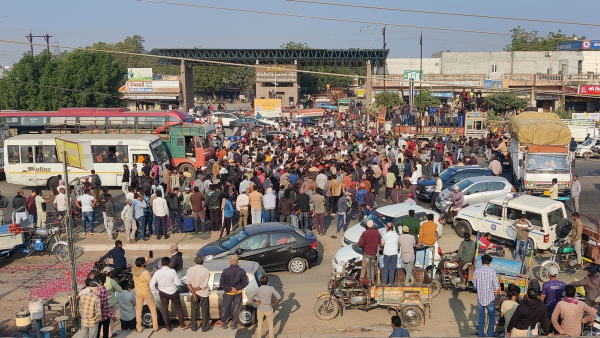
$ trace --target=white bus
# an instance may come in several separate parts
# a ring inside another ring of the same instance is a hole
[[[4,143],[4,158],[6,179],[8,183],[29,186],[47,186],[49,179],[59,174],[63,174],[63,164],[58,161],[56,151],[55,140],[56,136],[66,140],[90,141],[95,172],[100,176],[103,186],[120,186],[123,173],[123,165],[128,164],[130,170],[133,163],[138,163],[138,171],[140,175],[143,164],[155,160],[164,170],[169,161],[168,156],[160,137],[156,135],[134,134],[27,134],[8,138]],[[69,172],[69,180],[90,175],[90,172],[70,167]]]

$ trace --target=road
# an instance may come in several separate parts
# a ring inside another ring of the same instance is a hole
[[[271,285],[277,288],[283,297],[281,303],[276,310],[275,328],[278,334],[287,336],[301,333],[324,334],[339,334],[355,335],[363,332],[370,336],[387,336],[390,329],[390,314],[384,309],[375,309],[366,313],[356,310],[346,310],[343,315],[329,322],[317,321],[313,311],[314,302],[319,293],[325,291],[331,272],[331,262],[334,254],[340,247],[340,236],[335,234],[335,224],[328,215],[325,219],[326,236],[319,236],[319,249],[322,254],[318,264],[300,275],[294,275],[286,271],[269,273]],[[26,306],[32,291],[44,286],[53,286],[65,271],[56,268],[54,257],[37,253],[25,259],[23,254],[18,253],[12,257],[0,259],[0,271],[3,277],[0,283],[2,290],[0,294],[3,304],[0,310],[0,332],[18,336],[14,330],[14,315],[21,306]],[[474,293],[443,290],[440,295],[433,300],[431,318],[426,317],[426,326],[411,330],[413,335],[458,336],[470,336],[475,332],[474,325],[477,319],[477,301]],[[582,183],[581,212],[600,219],[600,211],[596,203],[600,187],[600,160],[578,160],[573,173],[579,175]],[[446,225],[439,243],[444,252],[456,250],[460,242],[450,225]],[[26,194],[31,193],[31,187],[22,187],[0,182],[0,191],[12,201],[18,188],[24,188]],[[78,252],[78,262],[89,262],[99,257],[100,252]],[[124,196],[120,189],[110,189],[116,201],[116,210],[122,210]],[[135,244],[127,249],[129,262],[133,262],[135,257],[145,255],[146,251],[135,251]],[[578,272],[570,275],[560,274],[558,278],[568,283],[574,277],[582,278],[584,272]],[[191,264],[195,250],[185,250],[184,259],[186,265]],[[535,256],[532,272],[537,273],[537,266],[548,254]],[[101,243],[110,244],[103,233],[93,240]],[[238,330],[239,337],[253,332],[254,328]],[[198,247],[210,240],[206,238],[198,238]],[[155,252],[156,257],[167,254],[167,251]],[[379,197],[377,203],[381,206],[386,205]],[[7,216],[13,212],[10,206],[7,210]],[[356,224],[356,220],[352,220],[350,226]],[[101,223],[97,227],[103,231]],[[419,202],[423,207],[428,204]]]

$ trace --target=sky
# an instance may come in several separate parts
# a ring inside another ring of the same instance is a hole
[[[299,18],[142,2],[131,0],[54,0],[50,1],[4,0],[0,2],[0,39],[27,42],[26,34],[40,35],[51,34],[50,43],[74,47],[87,46],[99,41],[114,43],[136,34],[145,38],[145,48],[229,48],[233,49],[256,48],[276,48],[288,41],[307,43],[312,48],[338,49],[357,48],[365,49],[382,48],[382,25]],[[544,36],[549,32],[561,30],[569,35],[574,33],[587,39],[600,39],[600,27],[464,17],[357,8],[290,2],[279,0],[171,0],[172,2],[345,19],[384,23],[505,33],[518,25],[528,31],[537,30]],[[575,6],[558,0],[450,1],[432,0],[415,2],[383,0],[360,1],[356,0],[334,0],[339,3],[384,7],[553,20],[596,24],[598,4],[593,0],[579,0]],[[386,30],[387,47],[390,51],[389,57],[419,57],[419,34],[423,32],[423,57],[429,57],[438,51],[501,51],[510,41],[510,36],[483,34],[388,26]],[[10,65],[18,61],[30,46],[0,42],[0,65]],[[39,53],[44,47],[34,45],[34,53]],[[44,43],[44,38],[34,38],[34,42]]]

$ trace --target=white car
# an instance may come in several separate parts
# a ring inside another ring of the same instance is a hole
[[[217,112],[213,113],[212,121],[211,122],[216,124],[220,116],[223,123],[223,127],[228,127],[230,126],[230,122],[238,119],[239,118],[235,115],[231,113],[223,112]]]
[[[443,224],[440,219],[440,215],[436,212],[417,205],[412,205],[401,203],[381,207],[377,209],[359,223],[348,229],[342,238],[342,246],[346,246],[358,242],[361,235],[366,229],[366,224],[368,220],[373,220],[374,224],[374,228],[378,230],[382,236],[385,232],[385,225],[389,222],[395,223],[409,217],[409,210],[415,210],[415,218],[419,220],[421,224],[427,221],[427,214],[434,214],[434,221],[438,225],[437,230],[438,235],[441,236],[443,229]]]
[[[267,117],[263,117],[257,120],[264,123],[272,127],[274,127],[279,124],[277,122],[274,118]]]

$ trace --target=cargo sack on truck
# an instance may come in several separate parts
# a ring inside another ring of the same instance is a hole
[[[511,117],[509,121],[509,131],[512,137],[517,137],[520,144],[568,146],[571,138],[571,132],[566,123],[560,120],[556,114],[552,113],[522,112],[521,114]]]

